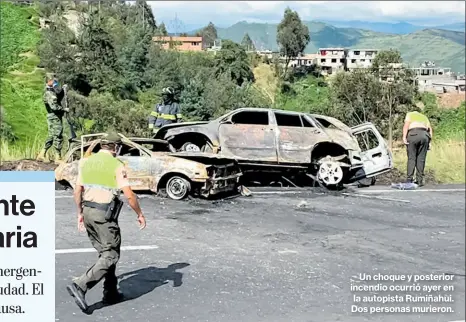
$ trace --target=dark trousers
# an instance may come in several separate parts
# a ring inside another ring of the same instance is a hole
[[[416,169],[416,179],[418,183],[423,183],[424,177],[424,172],[427,152],[429,147],[430,139],[430,135],[426,130],[422,129],[415,129],[410,129],[407,135],[407,139],[408,143],[407,148],[408,161],[407,168],[407,179],[410,183],[414,181],[414,173]]]
[[[87,270],[88,271],[74,281],[85,293],[92,288],[104,278],[104,293],[112,293],[117,291],[117,287],[118,281],[115,273],[117,264],[120,257],[121,236],[119,226],[117,222],[109,222],[105,220],[105,211],[93,208],[84,207],[83,212],[85,226],[89,238],[93,246],[97,251],[99,255],[97,262]]]

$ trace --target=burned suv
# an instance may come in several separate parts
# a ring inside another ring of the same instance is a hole
[[[168,140],[171,151],[190,151],[214,153],[230,158],[236,159],[244,171],[268,168],[295,169],[302,169],[326,186],[333,186],[373,177],[393,169],[392,156],[384,139],[372,123],[366,123],[350,128],[335,118],[319,115],[261,108],[240,108],[209,122],[190,122],[173,124],[162,127],[154,138]]]

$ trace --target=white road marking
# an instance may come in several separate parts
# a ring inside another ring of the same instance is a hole
[[[408,200],[398,199],[381,197],[375,196],[371,196],[363,194],[347,193],[341,193],[344,195],[349,196],[362,197],[366,198],[383,200],[399,202],[410,203],[410,201]]]
[[[75,249],[57,249],[55,250],[55,254],[65,254],[84,253],[94,253],[97,251],[93,248],[77,248]],[[140,246],[124,246],[120,248],[122,251],[137,250],[147,250],[158,249],[158,246],[154,245],[142,245]]]
[[[307,193],[312,192],[312,190],[300,190],[296,191],[256,191],[251,191],[252,195],[269,194],[290,194],[303,193]],[[313,194],[323,195],[326,193],[315,193],[313,192]]]
[[[56,194],[55,199],[66,198],[73,198],[73,196],[69,195],[59,195],[57,196]]]
[[[462,189],[456,188],[458,189],[429,189],[409,190],[390,189],[378,190],[361,190],[362,193],[376,193],[395,192],[465,192],[466,190],[466,189]]]

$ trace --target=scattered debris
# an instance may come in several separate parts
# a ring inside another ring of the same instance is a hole
[[[308,204],[306,201],[302,200],[302,202],[301,200],[297,206],[299,208],[305,208],[309,205]]]
[[[282,178],[291,184],[295,187],[299,187],[289,179],[284,176],[282,176]]]
[[[418,188],[418,185],[415,183],[408,182],[404,183],[393,183],[391,184],[391,188],[392,188],[400,190],[414,190]]]
[[[240,194],[243,196],[251,196],[252,194],[252,193],[248,188],[243,185],[241,187],[240,185],[239,191],[240,189]]]

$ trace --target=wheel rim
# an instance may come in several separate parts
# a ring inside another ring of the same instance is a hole
[[[343,171],[341,167],[338,163],[329,161],[328,161],[321,163],[319,170],[319,179],[321,179],[325,185],[335,185],[339,183],[340,183],[343,178]]]
[[[190,152],[200,152],[200,148],[195,144],[191,143],[186,143],[184,146],[184,150]]]
[[[175,178],[170,179],[167,185],[167,192],[170,197],[174,199],[182,199],[186,194],[188,190],[188,186],[186,180],[183,179],[178,177],[173,177]]]

